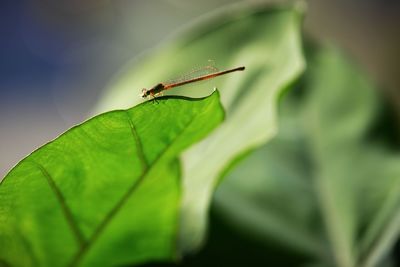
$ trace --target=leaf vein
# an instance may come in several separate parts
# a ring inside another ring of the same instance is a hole
[[[121,198],[119,202],[114,206],[95,230],[92,236],[81,248],[72,260],[69,267],[78,266],[80,261],[100,235],[105,228],[119,210],[136,190],[145,179],[150,170],[147,165],[144,171],[140,177],[138,178]],[[195,120],[190,120],[176,136],[166,147],[155,159],[152,164],[152,166],[156,165],[172,146],[172,145],[185,131],[193,122]],[[140,138],[136,135],[136,129],[134,133],[135,138]],[[132,126],[133,124],[129,125]]]
[[[85,243],[85,239],[78,226],[74,219],[72,212],[68,206],[64,197],[61,191],[57,186],[54,180],[50,174],[45,168],[43,165],[32,160],[27,161],[29,162],[36,166],[41,172],[47,181],[52,191],[55,195],[61,207],[62,212],[77,241],[81,246]]]
[[[137,149],[137,153],[141,162],[143,170],[146,170],[148,167],[148,163],[145,157],[142,143],[138,135],[135,127],[131,118],[130,117],[129,113],[125,110],[125,113],[127,116],[131,132],[134,138],[136,145]]]

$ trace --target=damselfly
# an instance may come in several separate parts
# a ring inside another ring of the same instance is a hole
[[[222,71],[218,71],[217,69],[212,67],[208,67],[202,70],[207,72],[205,74],[199,75],[196,71],[193,75],[185,76],[180,79],[178,79],[168,82],[159,83],[150,89],[143,88],[141,97],[145,98],[149,97],[156,97],[162,94],[163,91],[176,87],[199,81],[207,80],[213,78],[226,74],[238,71],[242,71],[246,68],[243,66],[234,68]]]

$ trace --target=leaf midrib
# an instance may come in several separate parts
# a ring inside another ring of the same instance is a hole
[[[108,224],[121,208],[129,198],[136,190],[144,180],[149,172],[150,169],[146,161],[141,163],[145,166],[142,174],[121,198],[120,200],[114,207],[106,216],[105,218],[96,229],[90,239],[82,245],[80,249],[72,260],[68,266],[73,267],[78,265],[86,253],[101,234]],[[183,127],[181,131],[177,134],[172,142],[168,143],[164,150],[156,157],[152,164],[153,168],[163,157],[176,141],[195,120],[192,119]],[[144,159],[144,153],[142,144],[132,121],[129,116],[129,114],[125,111],[128,115],[129,125],[135,140],[138,149],[140,160]],[[200,115],[196,112],[196,116]]]

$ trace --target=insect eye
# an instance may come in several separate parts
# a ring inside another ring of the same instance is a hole
[[[148,90],[145,88],[143,88],[142,91],[142,96],[141,94],[142,98],[146,98],[148,94]]]

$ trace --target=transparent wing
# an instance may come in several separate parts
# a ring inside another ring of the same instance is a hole
[[[219,71],[217,67],[216,68],[214,64],[210,64],[208,65],[195,68],[186,73],[181,74],[181,75],[169,80],[162,82],[163,85],[166,85],[178,83],[189,80],[206,75],[218,72]]]

